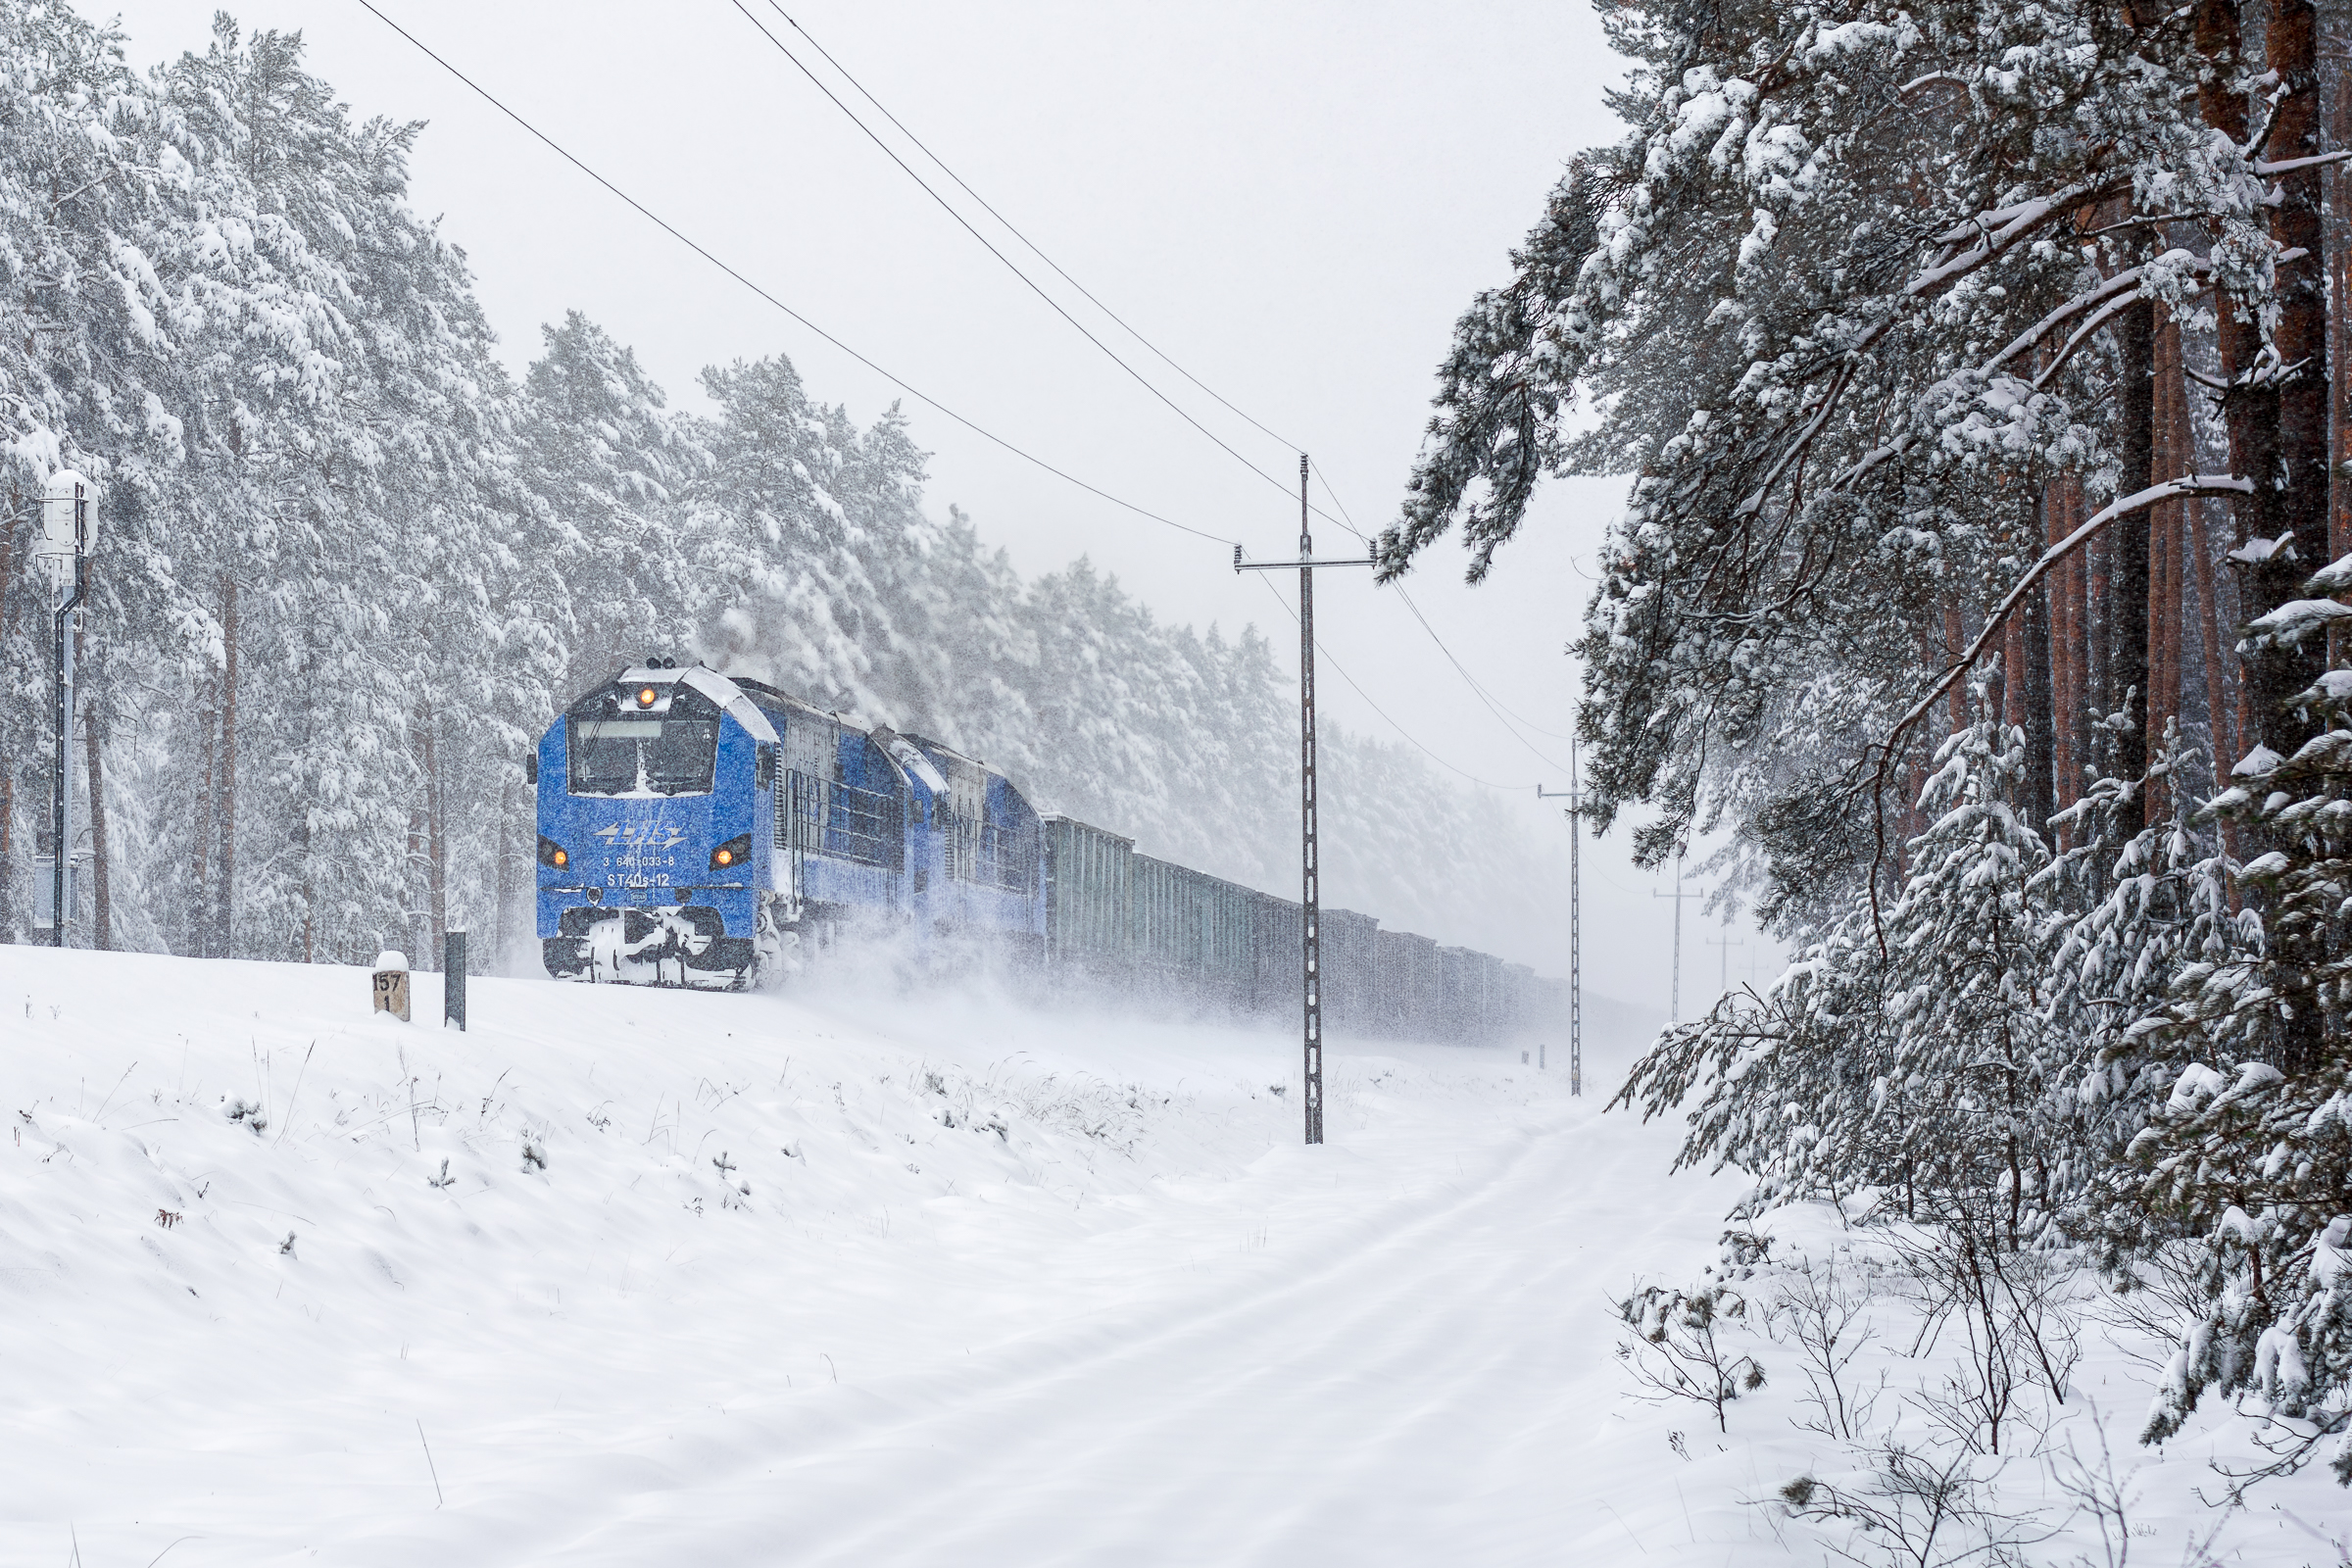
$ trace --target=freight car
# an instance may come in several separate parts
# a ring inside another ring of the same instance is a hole
[[[898,936],[933,956],[977,952],[1056,990],[1093,987],[1142,993],[1185,1009],[1287,1020],[1298,1010],[1299,905],[1137,852],[1131,839],[1064,816],[1038,813],[1005,775],[938,742],[854,721],[756,681],[650,657],[580,698],[548,727],[529,765],[538,810],[537,928],[548,972],[571,980],[746,989],[858,932]],[[1547,1014],[1553,984],[1489,956],[1380,928],[1369,914],[1322,910],[1325,1019],[1333,1034],[1499,1041]]]

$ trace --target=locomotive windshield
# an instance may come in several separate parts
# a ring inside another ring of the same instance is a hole
[[[615,690],[601,692],[574,708],[568,717],[570,794],[601,796],[671,796],[708,793],[712,789],[720,719],[715,706],[689,686],[671,686],[666,711],[640,711],[632,695]]]

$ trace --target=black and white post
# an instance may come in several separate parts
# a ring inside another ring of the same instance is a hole
[[[1300,454],[1300,526],[1297,562],[1247,563],[1241,545],[1235,545],[1234,569],[1298,569],[1299,578],[1302,859],[1302,1024],[1304,1143],[1317,1146],[1324,1141],[1322,1052],[1319,977],[1319,874],[1317,833],[1317,791],[1312,572],[1319,567],[1375,564],[1375,556],[1318,562],[1312,559],[1308,491],[1309,459]]]
[[[1581,1096],[1581,785],[1579,781],[1575,742],[1571,740],[1571,785],[1567,792],[1547,792],[1540,782],[1537,788],[1538,799],[1564,799],[1568,804],[1562,808],[1571,830],[1571,866],[1569,927],[1569,1066],[1572,1098]]]
[[[47,482],[42,505],[42,532],[36,552],[46,566],[54,608],[54,693],[55,768],[52,804],[51,926],[54,946],[65,947],[72,903],[70,896],[72,773],[71,752],[74,711],[74,616],[86,595],[88,555],[95,542],[95,518],[85,480],[73,470],[61,470]]]

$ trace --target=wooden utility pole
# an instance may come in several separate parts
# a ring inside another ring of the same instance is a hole
[[[1294,562],[1248,563],[1243,560],[1243,546],[1235,545],[1234,569],[1298,569],[1299,582],[1301,755],[1302,895],[1302,1025],[1304,1143],[1317,1146],[1324,1141],[1323,1094],[1319,980],[1319,886],[1312,574],[1317,567],[1375,564],[1373,556],[1316,562],[1312,558],[1308,496],[1309,459],[1299,455],[1300,514],[1298,560]]]

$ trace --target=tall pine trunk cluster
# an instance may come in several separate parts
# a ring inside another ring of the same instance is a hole
[[[1802,956],[1780,982],[1664,1034],[1625,1086],[1622,1102],[1689,1117],[1686,1162],[1729,1161],[1756,1176],[1756,1205],[1835,1194],[2006,1247],[2069,1248],[2122,1285],[2151,1252],[2192,1257],[2204,1297],[2146,1435],[2162,1440],[2213,1392],[2285,1424],[2288,1466],[2324,1452],[2352,1481],[2352,14],[2299,0],[1839,6],[1613,0],[1603,17],[1639,71],[1618,102],[1627,136],[1575,157],[1502,286],[1463,316],[1400,516],[1381,542],[1392,576],[1458,527],[1476,579],[1496,565],[1543,472],[1634,474],[1579,641],[1596,817],[1630,816],[1638,855],[1662,862],[1703,829],[1729,833],[1717,865]]]

